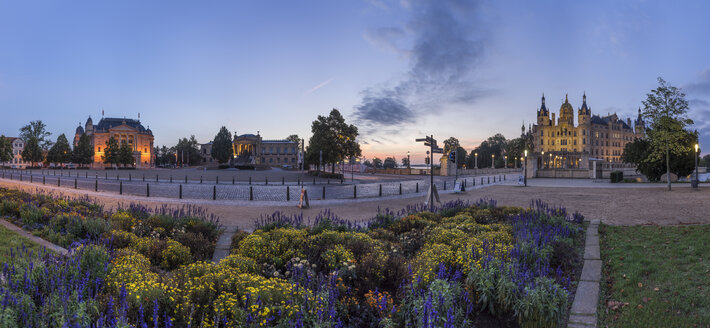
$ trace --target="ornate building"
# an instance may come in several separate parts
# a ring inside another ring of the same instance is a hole
[[[10,141],[12,149],[12,157],[10,162],[5,162],[0,164],[0,166],[21,169],[23,169],[31,163],[25,163],[22,158],[22,154],[25,145],[24,141],[20,138],[14,137],[7,137]]]
[[[275,166],[284,166],[288,165],[293,166],[297,166],[298,150],[298,143],[287,140],[263,140],[257,131],[257,134],[243,134],[234,137],[233,144],[233,149],[235,158],[233,162],[234,166],[252,166],[256,165]]]
[[[89,137],[94,150],[94,161],[91,166],[94,168],[104,167],[108,165],[103,163],[102,157],[108,140],[112,136],[116,139],[119,144],[128,143],[133,149],[134,163],[137,168],[148,168],[153,166],[154,162],[153,146],[154,138],[151,130],[143,127],[139,120],[120,118],[102,118],[98,124],[94,126],[90,116],[86,122],[84,128],[80,125],[77,127],[74,139],[74,147],[76,147],[82,134],[86,133]]]
[[[550,111],[546,108],[544,94],[542,98],[542,103],[537,112],[537,124],[533,125],[532,132],[534,139],[535,151],[540,155],[538,167],[545,168],[555,167],[560,168],[586,168],[588,163],[584,159],[599,159],[612,163],[619,163],[626,144],[645,135],[645,125],[640,112],[632,127],[631,119],[621,120],[615,113],[605,116],[592,115],[591,108],[587,106],[585,92],[582,105],[577,111],[577,125],[574,124],[574,111],[566,95],[564,103],[560,106],[560,117],[556,121],[554,112],[550,115]]]

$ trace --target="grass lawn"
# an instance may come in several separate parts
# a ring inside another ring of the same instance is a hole
[[[603,263],[600,304],[599,303],[599,327],[710,327],[710,225],[662,226],[637,226],[627,227],[602,225],[600,229],[600,247]]]
[[[23,243],[27,247],[35,250],[35,252],[43,248],[26,238],[2,226],[0,226],[0,264],[9,262],[10,256],[10,249],[15,248],[22,247]]]

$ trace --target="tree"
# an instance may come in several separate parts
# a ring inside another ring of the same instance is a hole
[[[478,168],[484,168],[491,167],[492,161],[495,157],[496,164],[495,167],[502,167],[504,162],[502,155],[508,141],[506,139],[502,134],[498,133],[490,137],[470,152],[467,162],[467,166],[472,168],[475,167],[475,154],[478,153]]]
[[[404,157],[401,159],[402,167],[410,167],[410,161],[408,157]]]
[[[315,121],[313,121],[311,130],[313,134],[309,140],[309,145],[306,154],[306,162],[312,164],[319,164],[320,160],[320,152],[322,151],[324,164],[331,164],[331,172],[334,172],[335,164],[347,158],[354,157],[359,157],[361,154],[361,149],[356,139],[358,135],[358,130],[356,126],[347,124],[343,117],[337,109],[333,109],[327,117],[319,115]]]
[[[382,160],[377,157],[374,157],[372,161],[372,166],[375,168],[382,168],[383,165]]]
[[[105,143],[104,155],[102,157],[103,162],[109,164],[119,164],[120,160],[119,154],[120,148],[116,139],[112,135]]]
[[[647,95],[647,99],[643,101],[644,109],[642,113],[643,117],[647,119],[650,124],[650,128],[647,132],[647,136],[650,142],[650,151],[646,161],[653,162],[665,157],[668,190],[671,190],[670,176],[671,170],[670,158],[672,154],[676,156],[682,156],[689,152],[693,153],[692,145],[689,147],[682,142],[687,136],[686,126],[694,124],[692,120],[686,116],[688,109],[688,103],[683,92],[678,88],[667,84],[666,81],[659,77],[658,79],[659,87],[653,90]]]
[[[706,168],[710,167],[710,154],[709,154],[702,157],[701,160]]]
[[[164,166],[167,165],[171,165],[176,163],[176,155],[174,147],[169,148],[165,146],[159,147],[155,146],[156,161],[156,165]]]
[[[77,145],[74,149],[72,156],[72,161],[80,165],[87,165],[93,163],[94,159],[94,151],[91,142],[90,137],[84,133],[80,137]]]
[[[293,135],[289,135],[285,140],[291,141],[296,143],[300,147],[301,142],[301,138],[296,134],[291,134]]]
[[[454,137],[450,137],[444,141],[444,146],[443,153],[446,157],[452,151],[460,147],[460,144],[458,139]]]
[[[223,164],[228,162],[233,156],[233,143],[232,135],[225,126],[222,126],[218,133],[215,137],[212,143],[211,155],[219,164]]]
[[[13,153],[12,146],[10,138],[6,138],[4,135],[0,135],[0,162],[9,162],[11,161],[13,157]]]
[[[364,166],[367,167],[373,167],[373,165],[371,161],[369,160],[365,160],[363,163]]]
[[[118,159],[117,163],[119,164],[123,164],[125,168],[125,166],[131,165],[131,166],[135,164],[135,159],[133,155],[133,150],[131,146],[126,142],[122,142],[118,150]]]
[[[31,121],[28,125],[24,126],[20,129],[20,138],[27,142],[32,138],[36,139],[38,144],[42,150],[46,151],[50,148],[52,144],[51,140],[48,139],[51,134],[50,132],[46,131],[46,125],[40,120],[35,121]]]
[[[72,161],[72,151],[68,141],[65,135],[61,134],[57,139],[56,143],[50,148],[47,154],[47,161],[51,163],[68,163]]]
[[[667,172],[665,160],[662,157],[655,160],[649,160],[652,145],[649,139],[635,139],[634,141],[626,144],[622,157],[622,161],[636,165],[637,171],[643,174],[651,181],[659,181],[663,174]],[[671,153],[670,160],[670,172],[680,176],[687,176],[695,170],[694,151],[690,151],[677,155]],[[698,133],[686,131],[685,135],[681,142],[685,147],[691,148],[697,143],[698,137]]]
[[[395,168],[397,167],[397,163],[395,159],[392,157],[388,157],[384,160],[383,167],[386,169],[391,168]]]
[[[44,160],[44,156],[42,150],[39,145],[38,139],[34,137],[30,137],[25,143],[25,147],[21,154],[23,159],[23,161],[31,163],[34,168],[36,163],[42,162]]]
[[[201,156],[199,150],[198,143],[194,135],[190,135],[190,139],[184,138],[180,139],[175,147],[175,149],[177,156],[177,162],[182,164],[189,165],[193,165],[201,162]]]

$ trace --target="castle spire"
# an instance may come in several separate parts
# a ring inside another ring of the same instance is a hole
[[[568,94],[566,94],[565,97],[565,103],[568,103]]]
[[[542,98],[542,103],[544,106],[545,102],[545,98],[544,93],[543,91]]]

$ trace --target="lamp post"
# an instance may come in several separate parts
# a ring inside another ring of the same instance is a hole
[[[524,153],[525,157],[524,158],[524,186],[527,186],[527,150],[525,150]]]
[[[490,155],[492,156],[492,163],[491,167],[492,169],[496,168],[494,166],[494,162],[495,154]]]
[[[698,188],[699,179],[698,176],[698,156],[699,144],[696,143],[694,146],[695,152],[695,179],[694,183],[691,183],[692,187],[694,188]]]
[[[507,167],[507,155],[504,155],[504,163],[506,169]]]
[[[473,168],[478,169],[477,160],[477,153],[478,152],[474,153],[475,161],[475,167]]]
[[[541,152],[542,157],[541,155],[542,159],[542,165],[544,169],[546,166],[544,156],[544,151]]]
[[[411,170],[410,155],[410,151],[407,151],[407,161],[408,175],[411,175]]]

